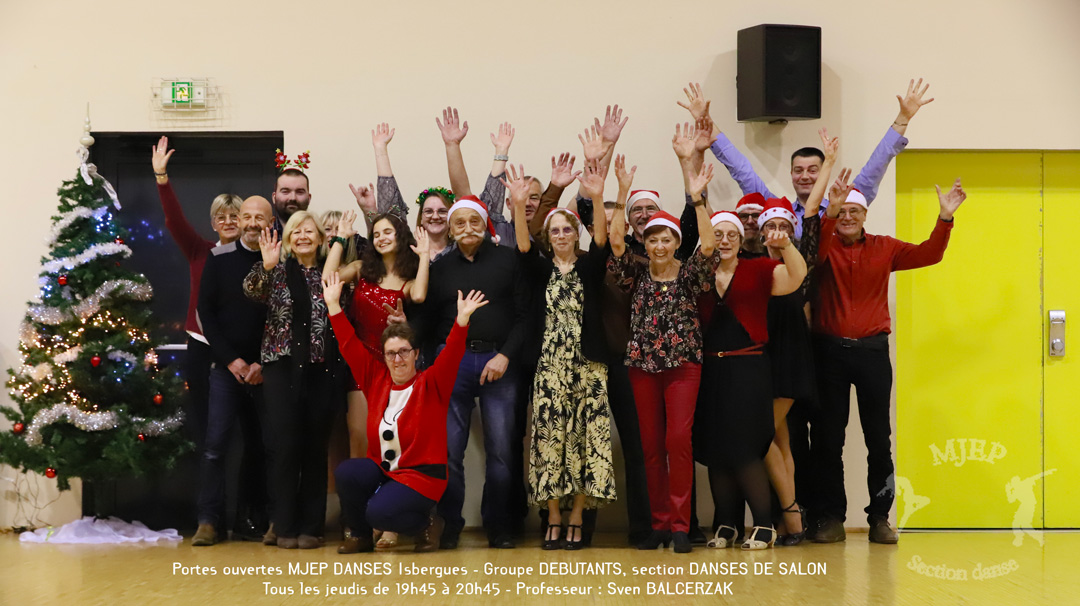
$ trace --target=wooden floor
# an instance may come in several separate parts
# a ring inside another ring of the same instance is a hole
[[[597,535],[595,547],[579,552],[543,552],[534,539],[513,550],[489,550],[480,533],[466,533],[458,550],[416,555],[407,546],[394,553],[339,556],[334,541],[318,551],[286,551],[250,543],[228,542],[212,547],[194,548],[187,542],[166,546],[79,546],[21,544],[14,535],[0,535],[0,605],[174,604],[299,604],[350,603],[406,604],[657,604],[728,603],[784,606],[799,604],[1019,604],[1080,604],[1080,533],[1045,533],[1043,546],[1030,535],[1017,547],[1012,532],[975,532],[967,533],[904,533],[898,546],[869,545],[865,533],[849,533],[847,543],[779,548],[762,552],[700,549],[683,556],[668,550],[646,552],[624,548],[616,535]],[[560,595],[555,592],[573,588],[588,595]],[[351,595],[326,595],[331,590],[355,592]],[[320,593],[305,598],[304,589]],[[729,592],[719,597],[702,592]],[[274,596],[273,590],[293,592]]]

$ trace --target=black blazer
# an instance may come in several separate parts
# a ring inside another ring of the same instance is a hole
[[[609,255],[608,248],[593,245],[588,252],[579,254],[575,266],[583,285],[582,341],[581,345],[583,357],[594,362],[606,363],[608,357],[601,306],[607,262]],[[540,255],[535,242],[529,253],[518,253],[529,284],[533,292],[526,360],[530,364],[535,364],[539,359],[546,322],[546,286],[555,268],[552,260]]]

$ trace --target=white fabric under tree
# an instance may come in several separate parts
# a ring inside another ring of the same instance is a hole
[[[86,516],[79,520],[57,527],[48,527],[24,532],[19,535],[20,541],[29,543],[76,544],[113,544],[147,542],[152,543],[164,541],[181,541],[182,537],[176,529],[153,531],[139,521],[127,522],[115,517],[104,519],[98,519],[92,516]]]

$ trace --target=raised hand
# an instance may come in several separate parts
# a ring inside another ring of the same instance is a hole
[[[445,144],[459,144],[465,137],[468,131],[468,121],[460,122],[457,108],[448,107],[442,112],[443,118],[442,123],[436,116],[436,122]]]
[[[162,174],[167,172],[167,164],[175,150],[168,150],[168,138],[162,135],[157,145],[152,146],[152,163],[153,169],[156,174]]]
[[[474,290],[470,290],[467,296],[463,296],[462,291],[459,290],[457,297],[457,308],[458,312],[457,319],[457,323],[463,327],[467,326],[472,314],[478,309],[490,303],[485,299],[482,292]]]
[[[686,159],[690,158],[696,149],[695,145],[696,127],[688,122],[683,124],[680,130],[680,125],[676,123],[676,129],[672,141],[673,148],[677,156],[681,159]]]
[[[902,97],[897,95],[900,106],[900,115],[908,121],[914,116],[921,107],[935,100],[932,98],[922,100],[929,87],[928,82],[924,87],[922,77],[916,83],[913,78],[909,83],[906,95]]]
[[[944,194],[939,186],[935,185],[939,200],[941,210],[940,215],[941,219],[948,221],[952,219],[955,212],[966,199],[967,193],[962,189],[961,180],[959,177],[954,183],[952,189]]]
[[[709,114],[709,107],[711,102],[706,100],[704,97],[700,83],[689,83],[687,88],[683,89],[687,97],[687,102],[677,101],[678,105],[688,110],[695,121],[701,119]]]
[[[371,183],[365,187],[356,188],[351,182],[349,185],[350,189],[353,194],[360,209],[366,213],[377,211],[377,206],[375,196],[375,186]]]
[[[517,169],[511,164],[507,164],[506,178],[500,178],[500,180],[510,193],[511,203],[515,205],[521,204],[525,204],[529,196],[530,183],[525,178],[525,172],[522,165],[518,165]]]
[[[688,184],[689,192],[693,198],[698,199],[714,176],[714,169],[712,163],[705,163],[697,174],[690,176],[688,180]]]
[[[416,226],[414,229],[414,235],[416,240],[416,244],[410,246],[414,253],[423,258],[427,258],[430,251],[430,245],[427,230],[421,226]],[[422,258],[421,262],[424,262]]]
[[[629,118],[622,118],[622,111],[617,104],[613,107],[609,105],[606,110],[603,124],[601,124],[598,118],[594,118],[594,126],[600,132],[602,140],[606,143],[612,146],[618,141],[622,130]]]
[[[329,314],[333,315],[341,311],[340,302],[343,284],[337,271],[324,274],[322,279],[323,293],[323,297],[326,303]]]
[[[712,134],[713,127],[713,123],[710,117],[707,115],[696,121],[695,127],[696,131],[696,135],[694,140],[695,146],[695,150],[699,152],[703,152],[711,148],[714,138]]]
[[[558,156],[558,160],[554,155],[552,158],[552,172],[550,180],[551,184],[558,187],[564,188],[571,184],[581,173],[581,171],[574,172],[573,167],[576,157],[564,152]]]
[[[597,126],[593,125],[585,130],[583,135],[578,135],[579,139],[583,146],[585,160],[601,160],[606,153],[607,148]]]
[[[767,232],[767,236],[765,242],[765,246],[771,248],[779,250],[785,248],[791,244],[790,238],[788,234],[781,230],[771,230]]]
[[[829,198],[830,202],[826,210],[826,216],[830,218],[835,218],[839,216],[841,207],[845,202],[849,194],[854,188],[854,184],[849,182],[851,175],[851,169],[845,168],[841,170],[839,175],[830,189]]]
[[[403,299],[398,298],[396,307],[392,307],[387,304],[383,304],[383,309],[388,313],[387,322],[389,324],[398,324],[408,322],[403,307]]]
[[[382,123],[377,125],[375,129],[372,130],[372,140],[373,146],[376,150],[385,149],[395,134],[395,129],[390,128],[388,123]]]
[[[632,184],[637,167],[636,165],[627,170],[626,167],[625,155],[617,155],[614,160],[614,164],[616,176],[620,189],[624,191],[629,191]]]
[[[584,172],[577,177],[587,198],[599,202],[603,202],[604,178],[605,169],[600,165],[599,160],[586,160],[584,168]]]
[[[494,145],[496,155],[507,155],[516,131],[509,122],[503,122],[498,129],[498,136],[494,133],[490,134],[492,144]]]
[[[826,161],[835,161],[838,155],[839,147],[838,137],[828,138],[827,128],[823,128],[818,131],[821,139]]]
[[[354,237],[356,233],[356,231],[353,225],[357,216],[355,211],[347,210],[342,213],[341,219],[339,219],[336,232],[338,236],[347,240]]]
[[[263,266],[266,271],[270,271],[280,262],[281,242],[277,232],[268,227],[265,227],[259,237],[260,250],[263,262]]]

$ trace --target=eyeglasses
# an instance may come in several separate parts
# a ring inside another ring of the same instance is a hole
[[[570,226],[565,226],[561,228],[551,228],[549,231],[549,236],[553,238],[559,236],[560,234],[570,236],[574,234],[575,232],[574,228]]]
[[[741,220],[746,221],[751,219],[756,221],[760,217],[761,213],[738,213],[738,216]]]
[[[408,348],[404,348],[394,351],[388,351],[384,352],[384,357],[388,362],[400,357],[403,361],[415,350],[410,347]]]
[[[422,212],[422,216],[427,217],[437,216],[444,217],[448,215],[448,209],[443,208],[441,209],[424,209]]]
[[[739,232],[718,232],[714,234],[717,240],[720,241],[726,240],[734,242],[741,237]]]
[[[658,207],[650,204],[650,205],[641,206],[637,206],[632,208],[629,213],[630,215],[653,214],[659,211]]]
[[[213,217],[214,223],[222,224],[229,223],[238,223],[240,219],[238,214],[230,214],[226,215],[220,214]]]

